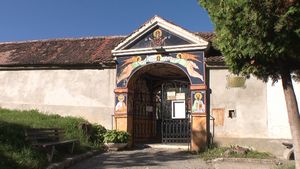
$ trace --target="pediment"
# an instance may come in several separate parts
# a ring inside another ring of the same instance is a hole
[[[160,51],[171,52],[181,51],[196,50],[203,50],[207,48],[208,42],[196,35],[184,29],[165,20],[158,16],[155,16],[133,33],[127,37],[119,44],[112,51],[113,55],[116,56],[136,54],[157,53]]]
[[[158,26],[154,28],[146,33],[138,39],[124,48],[125,49],[134,49],[147,48],[164,47],[168,46],[185,45],[192,44],[194,43],[183,37],[180,37],[180,35],[177,35],[161,27]]]

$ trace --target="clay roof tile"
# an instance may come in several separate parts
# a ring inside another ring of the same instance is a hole
[[[102,37],[90,37],[86,38],[66,39],[38,40],[34,41],[16,42],[12,42],[0,43],[0,66],[22,66],[65,65],[93,65],[110,63],[114,63],[113,58],[111,51],[117,45],[126,37],[124,36],[106,36]],[[208,32],[196,32],[195,34],[205,39],[206,40],[211,41],[214,36],[214,33]],[[208,52],[208,58],[212,55],[216,55],[221,56],[220,52],[213,49],[212,52]],[[222,56],[217,58],[221,60]]]

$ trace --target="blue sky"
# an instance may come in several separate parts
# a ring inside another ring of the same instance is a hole
[[[158,15],[178,25],[191,31],[213,31],[213,27],[209,18],[205,10],[198,5],[197,0],[1,0],[0,5],[0,42],[32,40],[39,39],[66,38],[70,38],[94,36],[121,35],[127,35],[136,29],[146,21],[155,15]]]

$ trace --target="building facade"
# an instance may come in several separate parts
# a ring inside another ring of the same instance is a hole
[[[211,42],[214,37],[214,33],[190,32],[156,15],[128,36],[117,36],[74,39],[60,39],[36,41],[0,43],[0,104],[1,108],[20,109],[37,109],[43,112],[84,118],[93,123],[101,124],[109,129],[115,128],[128,131],[132,137],[132,144],[152,142],[190,142],[193,150],[198,150],[205,146],[207,142],[214,142],[224,145],[236,144],[249,146],[266,151],[270,151],[279,156],[284,148],[281,144],[282,140],[291,139],[286,109],[281,84],[264,83],[252,76],[248,79],[232,75],[225,66],[222,54],[213,47]],[[298,101],[300,96],[300,84],[295,81],[294,85]]]

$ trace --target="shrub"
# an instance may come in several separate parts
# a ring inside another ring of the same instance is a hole
[[[104,136],[107,131],[108,130],[104,129],[106,128],[100,125],[94,124],[93,126],[92,124],[91,140],[93,143],[98,145],[103,143],[104,139]]]
[[[107,143],[127,143],[129,138],[129,134],[128,133],[124,131],[110,130],[106,132],[104,136],[104,142]]]

